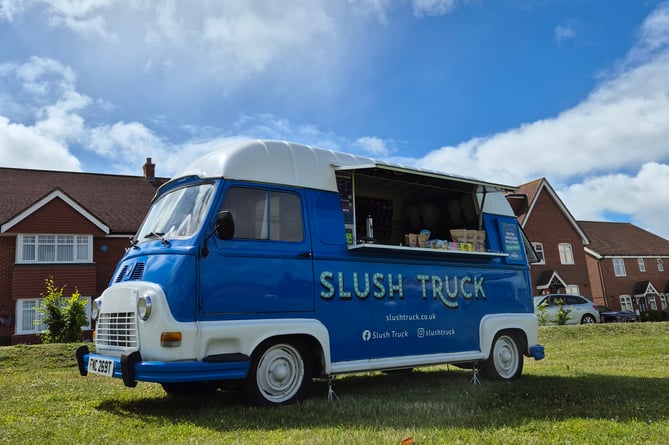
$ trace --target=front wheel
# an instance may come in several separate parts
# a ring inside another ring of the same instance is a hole
[[[481,370],[483,374],[487,377],[500,380],[511,380],[520,377],[523,367],[523,356],[516,336],[506,333],[500,333],[494,339],[489,357],[483,362]]]
[[[249,404],[262,406],[290,404],[302,399],[307,395],[311,387],[313,368],[307,354],[301,346],[288,343],[277,342],[260,348],[253,354],[249,374],[243,388],[243,395]]]

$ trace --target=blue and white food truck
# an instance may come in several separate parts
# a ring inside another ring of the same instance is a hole
[[[504,195],[511,187],[288,142],[249,140],[229,143],[190,164],[182,174],[161,186],[142,225],[114,273],[108,288],[93,303],[93,317],[96,321],[95,354],[84,345],[76,352],[80,373],[120,378],[130,388],[139,381],[160,383],[169,394],[209,390],[235,382],[248,404],[277,405],[295,402],[307,395],[313,378],[331,378],[339,374],[374,370],[389,371],[448,363],[480,369],[483,375],[506,381],[521,376],[524,356],[543,359],[543,347],[537,344],[537,320],[534,314],[528,259],[532,252]]]

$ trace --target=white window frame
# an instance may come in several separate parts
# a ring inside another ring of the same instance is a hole
[[[657,268],[658,272],[663,272],[664,270],[664,262],[662,258],[658,258],[657,261]]]
[[[38,310],[43,298],[34,298],[32,299],[19,299],[16,301],[15,312],[16,316],[15,325],[15,335],[21,335],[38,334],[44,332],[47,327],[45,324],[35,324],[40,320],[41,316]],[[79,297],[86,302],[85,309],[88,322],[88,326],[82,326],[82,331],[89,331],[92,329],[91,316],[91,297],[83,296]],[[31,324],[28,327],[23,325],[27,323]],[[29,313],[24,314],[25,310]]]
[[[19,234],[17,237],[16,256],[16,264],[24,264],[93,263],[93,236],[82,234]],[[52,251],[53,257],[48,259],[40,258],[40,253],[41,249]],[[66,258],[63,256],[67,251],[61,248],[71,248],[71,258]]]
[[[667,299],[665,294],[660,294],[660,300],[661,310],[667,310]]]
[[[624,310],[633,311],[633,306],[632,299],[630,295],[622,295],[619,297],[621,310]]]
[[[570,243],[559,243],[558,246],[560,261],[562,265],[571,265],[575,264],[574,259],[573,251],[572,247]]]
[[[656,294],[646,294],[646,297],[649,305],[649,309],[655,311],[656,311],[658,306],[657,305]]]
[[[612,260],[614,272],[615,277],[624,277],[626,276],[626,272],[624,260],[623,258],[613,258]]]
[[[639,271],[642,272],[646,272],[645,262],[643,258],[638,258],[637,261],[639,267]]]
[[[532,245],[535,252],[539,261],[531,264],[534,264],[539,265],[546,264],[545,261],[543,243],[537,242],[532,242]]]
[[[567,285],[565,289],[565,293],[567,294],[574,295],[580,295],[580,289],[578,285]]]

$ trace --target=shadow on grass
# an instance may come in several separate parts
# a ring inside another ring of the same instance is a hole
[[[513,427],[534,421],[574,419],[604,419],[620,422],[635,420],[651,423],[669,419],[669,378],[644,378],[597,375],[566,377],[528,375],[514,382],[482,381],[481,385],[471,385],[471,373],[458,370],[425,370],[403,375],[355,375],[338,378],[334,389],[339,399],[327,402],[327,383],[317,380],[311,398],[299,404],[277,408],[255,408],[245,406],[237,393],[220,391],[199,397],[162,397],[150,399],[126,400],[107,399],[97,409],[121,416],[136,416],[147,422],[160,424],[186,422],[219,431],[246,429],[272,430],[276,429],[342,427],[365,428],[381,428],[409,425],[417,427]]]

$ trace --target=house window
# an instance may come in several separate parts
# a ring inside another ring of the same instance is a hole
[[[580,295],[580,290],[578,285],[568,285],[565,290],[566,294],[576,295]]]
[[[40,321],[42,316],[38,309],[42,301],[41,297],[34,299],[21,299],[16,302],[16,335],[35,334],[43,332],[47,329],[46,325]],[[81,326],[85,330],[91,330],[91,324],[90,312],[91,306],[91,297],[79,297],[87,303],[85,307],[88,321],[88,326]]]
[[[544,252],[543,245],[542,243],[534,242],[533,241],[532,245],[537,257],[538,261],[532,264],[545,264]]]
[[[633,311],[633,306],[631,296],[627,295],[624,295],[619,297],[620,298],[620,302],[621,310],[624,310]]]
[[[665,294],[660,294],[660,298],[661,310],[667,310],[667,299]]]
[[[638,262],[639,270],[640,272],[644,272],[646,271],[644,259],[642,258],[638,258]]]
[[[92,235],[67,235],[45,234],[25,234],[17,236],[16,263],[88,263],[92,262]]]
[[[614,269],[614,273],[616,277],[622,277],[626,276],[626,271],[625,266],[624,259],[620,258],[615,258],[612,260]]]
[[[650,307],[651,310],[657,310],[657,302],[655,296],[655,294],[647,294],[647,297]]]
[[[657,259],[657,268],[658,272],[663,272],[664,270],[663,259]]]
[[[567,243],[561,243],[558,245],[560,260],[561,264],[574,264],[574,259],[571,244]]]

